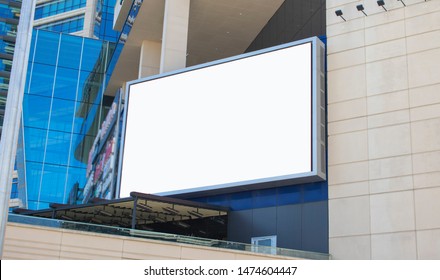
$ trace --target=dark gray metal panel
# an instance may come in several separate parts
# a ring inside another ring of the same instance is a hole
[[[228,240],[237,242],[250,243],[252,237],[277,235],[277,247],[318,252],[328,253],[328,200],[308,203],[286,205],[275,207],[270,207],[229,212],[228,221]]]
[[[326,0],[285,0],[278,10],[250,45],[246,51],[248,52],[281,44],[306,38],[316,36],[321,36],[326,34]]]
[[[328,201],[322,201],[318,202],[308,203],[302,205],[302,250],[311,251],[317,252],[328,253]]]
[[[252,233],[252,229],[253,209],[248,210],[234,211],[229,212],[228,217],[228,240],[232,241],[245,243],[249,244],[251,239]]]
[[[276,217],[277,211],[277,207],[269,207],[267,208],[261,208],[253,210],[253,220],[252,237],[267,236],[272,235],[276,235],[277,227],[277,222]]]
[[[277,208],[277,246],[284,248],[289,248],[302,249],[302,236],[301,223],[302,209],[301,205],[297,204],[295,205],[291,205],[281,206]]]

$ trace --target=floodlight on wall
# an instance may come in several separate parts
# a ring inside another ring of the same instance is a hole
[[[344,17],[343,18],[343,14],[342,10],[337,10],[336,9],[335,14],[340,17],[345,21],[346,21]]]
[[[378,0],[380,1],[377,1],[378,6],[382,7],[386,12],[388,10],[384,7],[385,3],[383,0]]]
[[[406,5],[403,0],[396,0],[402,2],[402,3],[405,7]],[[426,1],[427,0],[425,0],[425,1]]]
[[[356,6],[357,10],[362,12],[366,17],[367,15],[364,11],[364,6],[361,4],[362,5],[358,5]]]

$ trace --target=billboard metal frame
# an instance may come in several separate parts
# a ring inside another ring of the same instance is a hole
[[[125,105],[119,159],[119,167],[116,194],[120,194],[121,188],[123,161],[127,118],[129,102],[130,88],[133,85],[209,67],[279,50],[310,43],[312,48],[311,53],[311,76],[312,80],[311,91],[311,103],[312,107],[311,112],[311,141],[312,139],[311,147],[312,151],[311,160],[312,164],[310,172],[292,174],[281,176],[251,180],[208,186],[159,193],[159,195],[171,195],[183,198],[234,192],[291,185],[295,184],[316,182],[326,180],[326,129],[325,96],[326,92],[325,53],[325,45],[320,39],[315,37],[305,39],[235,56],[177,70],[127,82],[125,94]]]

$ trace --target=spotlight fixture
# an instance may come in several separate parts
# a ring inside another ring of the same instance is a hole
[[[380,1],[377,1],[378,6],[382,7],[386,12],[388,10],[384,7],[385,3],[383,0],[378,0]]]
[[[342,10],[337,10],[336,9],[335,14],[340,17],[345,21],[346,21],[344,17],[343,18],[343,14]]]
[[[362,12],[366,17],[367,15],[364,11],[364,6],[361,4],[356,6],[357,10]]]
[[[396,0],[402,2],[402,3],[405,7],[406,5],[403,0]],[[426,1],[427,0],[425,0],[425,1]]]
[[[199,217],[197,218],[202,218],[204,215],[201,213],[194,211],[188,211],[188,213],[192,216]]]

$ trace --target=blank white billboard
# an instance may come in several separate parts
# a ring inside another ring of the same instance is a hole
[[[126,102],[126,116],[120,187],[120,197],[127,197],[131,191],[166,195],[235,188],[251,188],[263,183],[293,179],[316,175],[314,148],[313,130],[317,118],[313,117],[314,99],[313,41],[297,44],[252,55],[226,60],[144,80],[131,82],[128,86]]]

